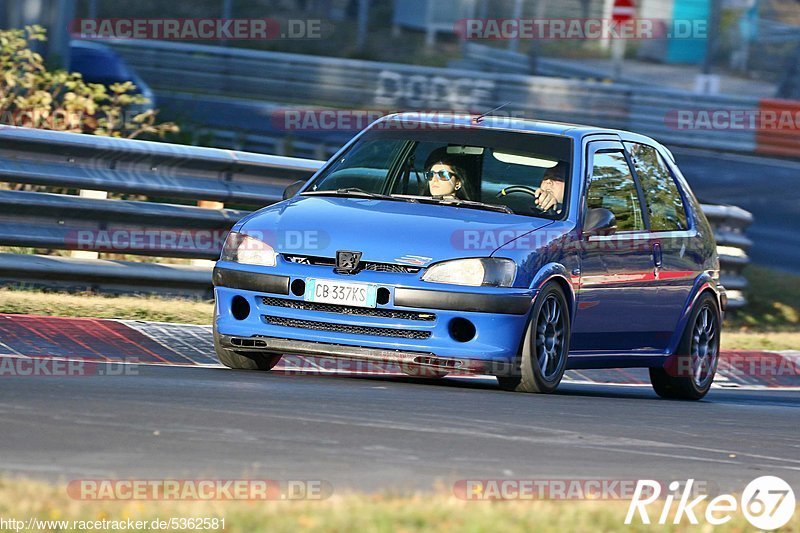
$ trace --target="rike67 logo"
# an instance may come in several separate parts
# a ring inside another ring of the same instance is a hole
[[[731,494],[724,494],[716,496],[705,505],[705,512],[701,516],[709,524],[715,526],[724,524],[732,519],[733,513],[741,512],[754,527],[766,531],[777,529],[788,523],[794,513],[796,504],[794,492],[789,484],[779,477],[771,476],[762,476],[751,481],[745,488],[739,501]],[[625,520],[625,524],[631,524],[637,514],[643,524],[652,524],[649,506],[663,498],[663,506],[657,516],[653,515],[653,521],[661,526],[668,523],[681,524],[685,520],[694,525],[699,524],[697,506],[707,498],[707,494],[690,499],[697,494],[693,492],[694,479],[688,479],[679,494],[681,484],[675,480],[667,486],[670,492],[664,498],[661,493],[662,484],[653,480],[638,480]]]

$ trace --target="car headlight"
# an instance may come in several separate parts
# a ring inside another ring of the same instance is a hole
[[[516,265],[513,260],[494,258],[469,258],[442,262],[431,266],[422,277],[422,281],[451,284],[477,286],[511,287],[516,271]]]
[[[245,264],[265,266],[276,266],[276,254],[273,248],[268,244],[252,236],[237,232],[230,232],[227,237],[224,245],[220,260],[225,261],[230,261]]]

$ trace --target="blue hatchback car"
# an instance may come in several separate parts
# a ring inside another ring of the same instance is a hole
[[[233,227],[213,275],[216,299],[214,338],[219,361],[234,369],[270,370],[284,353],[394,363],[440,376],[454,371],[496,375],[503,389],[545,393],[555,391],[566,369],[648,367],[654,389],[662,397],[699,399],[709,391],[717,367],[725,292],[719,281],[719,264],[711,228],[670,152],[651,138],[627,132],[575,125],[493,117],[425,116],[397,113],[382,118],[355,136],[308,181],[286,190],[285,200],[246,216]]]

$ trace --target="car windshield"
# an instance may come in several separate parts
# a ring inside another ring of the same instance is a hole
[[[481,128],[444,128],[431,131],[400,131],[389,129],[374,129],[365,133],[345,152],[323,169],[311,185],[304,191],[303,195],[330,195],[378,198],[421,203],[437,203],[477,209],[483,209],[556,219],[565,216],[564,200],[569,191],[571,139],[563,136],[493,130]],[[537,205],[537,193],[542,188],[552,198],[551,205]]]
[[[118,83],[133,80],[133,75],[122,60],[110,50],[100,50],[73,48],[71,54],[70,70],[81,73],[84,80],[91,83],[101,83],[105,84]]]

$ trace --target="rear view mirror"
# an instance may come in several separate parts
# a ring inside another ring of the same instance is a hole
[[[615,216],[611,210],[604,208],[589,208],[584,223],[583,234],[586,238],[587,236],[606,235],[610,235],[616,232],[617,226]]]
[[[446,150],[447,154],[460,155],[482,155],[484,152],[484,148],[476,146],[468,146],[464,145],[460,146],[453,145],[449,145]]]
[[[297,180],[285,188],[283,192],[282,199],[285,200],[290,198],[296,195],[306,182],[305,180]]]

